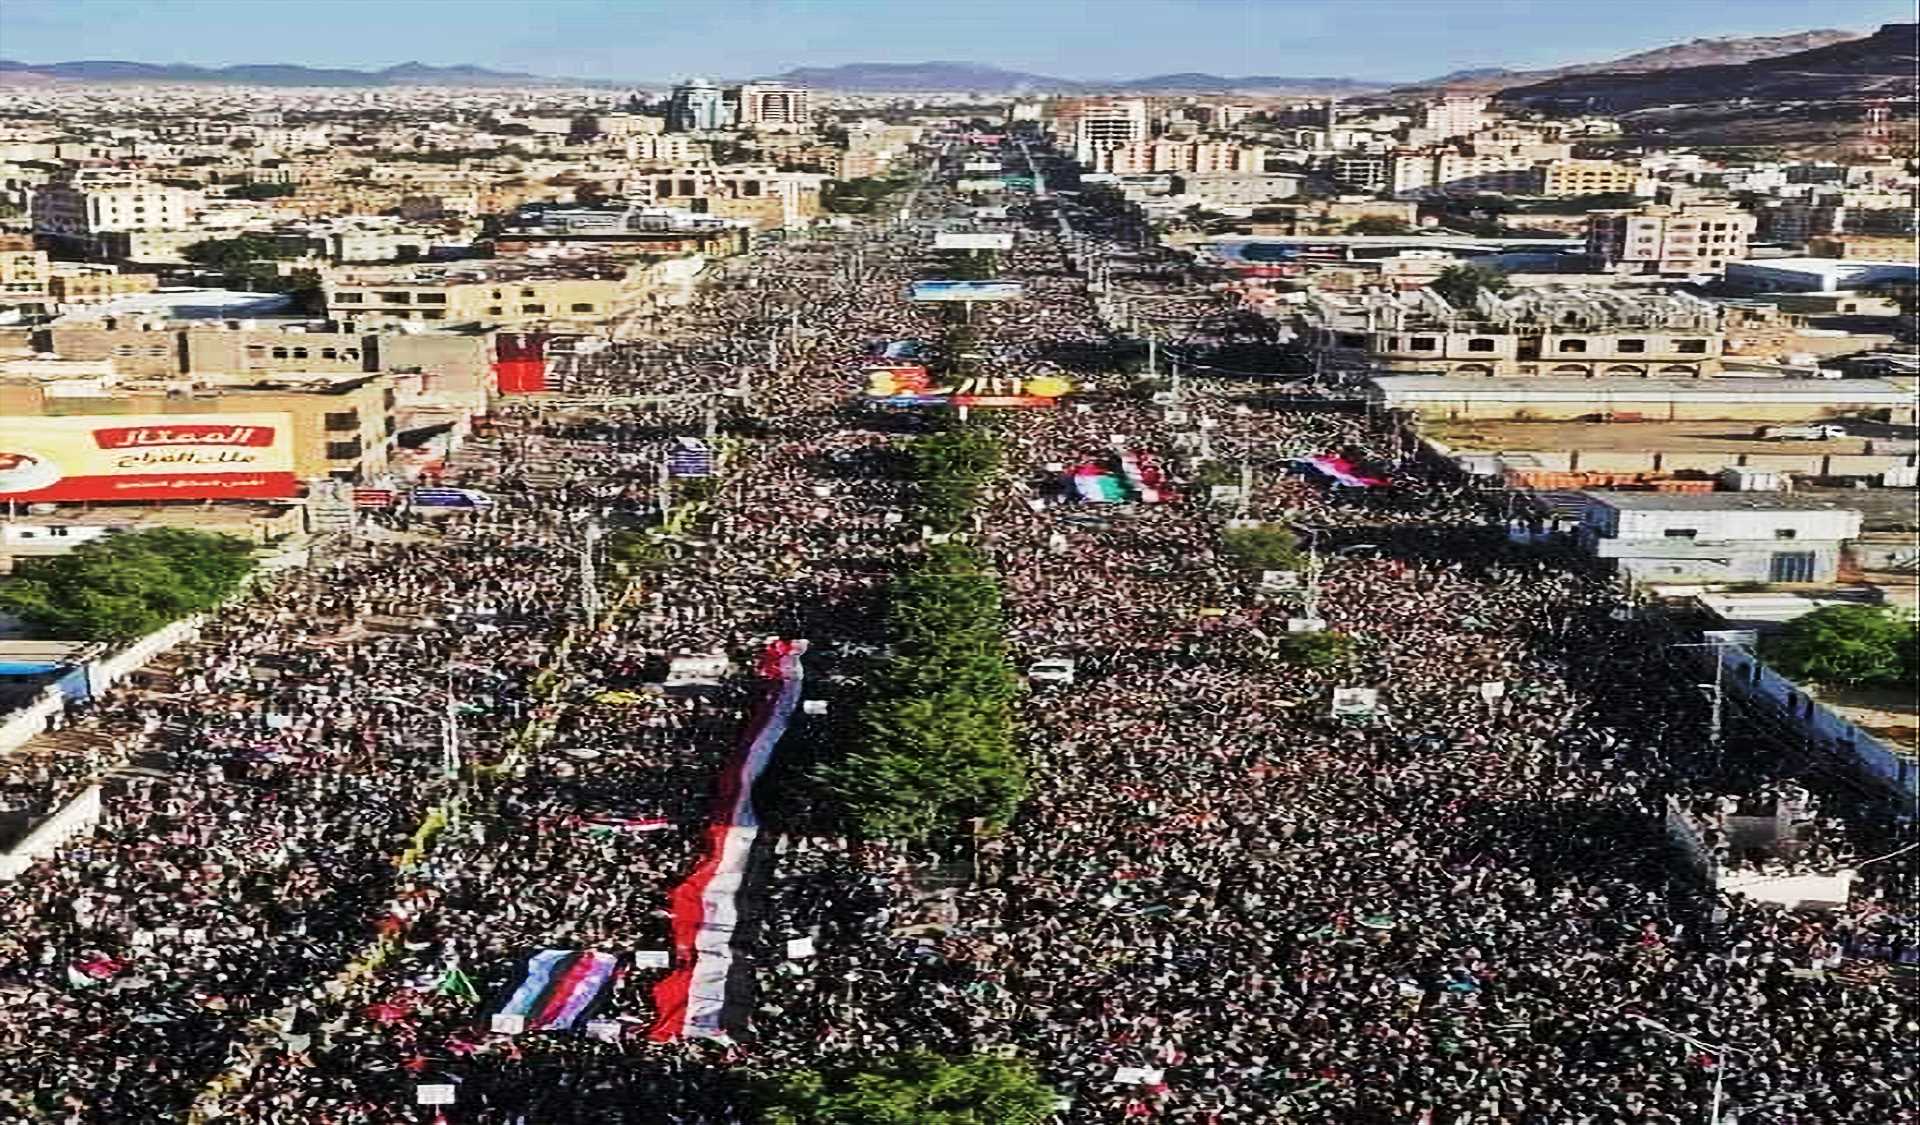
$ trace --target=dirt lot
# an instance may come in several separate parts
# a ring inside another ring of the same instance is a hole
[[[1727,421],[1642,422],[1636,423],[1528,422],[1478,420],[1457,422],[1428,421],[1422,431],[1459,452],[1539,451],[1585,450],[1611,452],[1854,454],[1911,452],[1915,445],[1911,429],[1868,423],[1843,423],[1853,429],[1873,431],[1884,436],[1820,440],[1767,440],[1753,436],[1760,423]]]
[[[1910,695],[1897,689],[1857,689],[1825,688],[1818,691],[1817,698],[1830,708],[1910,757],[1920,756],[1920,719]]]

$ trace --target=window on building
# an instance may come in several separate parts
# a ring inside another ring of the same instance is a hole
[[[1707,341],[1703,339],[1680,339],[1675,342],[1675,350],[1680,353],[1697,354],[1704,354],[1707,350]]]
[[[503,308],[500,306],[489,306],[486,311],[489,316],[498,316],[503,314]]]
[[[309,358],[309,353],[307,348],[303,346],[296,346],[291,349],[291,358],[303,360]]]
[[[277,346],[272,349],[271,358],[278,360],[286,360],[289,356],[288,349],[283,346]]]
[[[359,428],[359,417],[356,411],[349,410],[337,412],[329,412],[324,415],[324,428],[330,432],[356,432]]]
[[[382,303],[393,304],[410,304],[412,300],[412,293],[405,291],[388,291],[377,294],[378,298]]]
[[[581,312],[594,312],[594,307],[591,303],[577,302],[570,305],[570,311],[578,313]]]
[[[1558,350],[1563,353],[1585,353],[1587,349],[1587,341],[1580,339],[1562,339],[1559,343]]]
[[[337,349],[332,347],[325,347],[321,349],[321,358],[331,360],[339,358]]]
[[[544,303],[530,303],[521,305],[520,310],[523,313],[546,313],[546,306]]]
[[[1789,528],[1780,528],[1774,530],[1773,537],[1779,540],[1788,540],[1797,538],[1797,529]]]
[[[1337,346],[1345,348],[1361,348],[1365,346],[1365,338],[1363,334],[1355,333],[1342,333],[1337,336]]]
[[[1437,338],[1429,336],[1417,336],[1410,339],[1411,350],[1418,351],[1437,351]]]
[[[364,302],[364,295],[360,293],[348,292],[339,292],[334,295],[334,302],[340,304],[359,304]]]
[[[1646,349],[1646,340],[1636,338],[1624,338],[1617,341],[1616,350],[1621,353],[1644,353]]]
[[[1697,529],[1685,528],[1670,528],[1663,531],[1663,537],[1670,539],[1693,539],[1697,537]]]
[[[351,460],[357,460],[362,456],[363,448],[362,442],[357,438],[341,441],[331,441],[327,443],[327,458],[332,461]]]
[[[1474,338],[1467,341],[1467,350],[1471,352],[1494,352],[1496,345],[1495,340],[1488,338]]]
[[[434,309],[432,310],[423,310],[421,314],[422,319],[429,320],[440,320],[445,318],[446,314],[444,310]]]
[[[421,293],[417,295],[417,303],[424,304],[428,304],[443,305],[447,303],[447,297],[445,293]]]

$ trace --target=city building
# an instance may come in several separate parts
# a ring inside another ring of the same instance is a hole
[[[1726,284],[1750,292],[1832,293],[1861,288],[1913,282],[1920,276],[1920,268],[1911,255],[1903,262],[1805,257],[1776,258],[1730,264],[1727,270]]]
[[[1636,165],[1604,160],[1568,159],[1548,161],[1539,166],[1540,180],[1536,194],[1551,197],[1573,197],[1606,194],[1641,194],[1645,173]]]
[[[1608,270],[1625,273],[1666,274],[1715,274],[1748,257],[1748,242],[1756,227],[1755,216],[1733,205],[1721,203],[1646,204],[1630,209],[1612,209],[1590,212],[1587,230],[1587,252],[1600,259]]]
[[[109,266],[92,266],[61,262],[53,265],[48,280],[48,295],[54,303],[64,305],[96,304],[135,294],[152,293],[158,289],[158,279],[154,274],[136,273],[123,273]]]
[[[338,267],[322,272],[328,316],[341,320],[440,322],[445,324],[536,325],[604,321],[628,309],[642,295],[647,262],[609,258],[544,258],[526,257],[398,267]]]
[[[1598,377],[1586,379],[1387,374],[1367,380],[1368,397],[1385,409],[1406,411],[1431,420],[1573,421],[1631,417],[1647,421],[1823,421],[1847,415],[1912,426],[1916,417],[1913,391],[1879,379],[1738,378],[1705,380],[1692,378]],[[1583,468],[1604,468],[1584,461]],[[1618,459],[1639,463],[1635,457]]]
[[[1062,120],[1071,122],[1071,142],[1075,160],[1083,166],[1098,171],[1109,171],[1108,155],[1113,149],[1147,140],[1150,135],[1149,117],[1146,101],[1137,98],[1079,103],[1072,108],[1072,116]]]
[[[517,256],[561,248],[617,257],[634,256],[729,255],[747,249],[753,226],[750,220],[662,207],[604,207],[594,208],[527,207],[502,220],[492,240],[493,253],[502,256]]]
[[[1260,173],[1264,171],[1266,151],[1263,147],[1229,142],[1177,141],[1162,138],[1128,143],[1101,150],[1096,154],[1095,171],[1128,174],[1169,172],[1206,173]]]
[[[1912,236],[1846,235],[1814,237],[1806,241],[1807,257],[1865,261],[1913,263],[1920,253]]]
[[[733,109],[721,88],[703,79],[695,79],[672,89],[666,120],[666,129],[670,132],[710,132],[729,128],[733,123]]]
[[[756,82],[744,84],[729,94],[735,106],[735,122],[739,127],[749,129],[803,129],[811,125],[811,95],[807,88],[783,83]]]
[[[1174,177],[1172,189],[1175,194],[1195,198],[1210,207],[1246,207],[1293,197],[1298,194],[1304,177],[1296,174],[1269,174],[1255,170],[1247,172],[1184,172]]]
[[[1637,582],[1754,582],[1799,583],[1832,582],[1837,573],[1843,545],[1861,532],[1862,512],[1829,499],[1789,494],[1746,492],[1595,491],[1580,493],[1585,502],[1577,538],[1584,549]]]
[[[47,252],[34,248],[31,237],[22,235],[0,235],[0,305],[42,301],[49,297],[51,271]]]
[[[1500,297],[1483,291],[1475,307],[1454,307],[1428,288],[1393,294],[1368,293],[1346,298],[1317,294],[1309,298],[1298,327],[1304,340],[1335,365],[1380,371],[1488,377],[1511,376],[1698,378],[1719,373],[1725,340],[1721,307],[1685,294],[1623,293],[1609,289],[1540,287]]]
[[[198,192],[145,180],[136,176],[123,174],[110,176],[77,175],[40,185],[32,195],[31,216],[34,233],[89,252],[96,237],[105,232],[179,229],[189,224],[202,199]]]
[[[1476,133],[1491,126],[1496,118],[1487,111],[1491,100],[1483,96],[1450,95],[1424,102],[1417,110],[1414,123],[1408,128],[1406,139],[1409,144],[1426,145]]]
[[[625,182],[625,191],[634,202],[646,206],[658,206],[729,218],[747,219],[759,230],[793,227],[807,224],[820,214],[820,191],[826,178],[823,174],[783,171],[770,164],[743,165],[694,165],[646,171]]]

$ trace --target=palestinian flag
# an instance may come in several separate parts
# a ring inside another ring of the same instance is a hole
[[[653,989],[658,1016],[649,1036],[660,1043],[689,1035],[726,1042],[731,1030],[744,1026],[752,984],[750,963],[735,955],[734,943],[756,901],[756,879],[750,863],[760,826],[752,798],[754,785],[767,766],[800,701],[804,675],[801,660],[808,642],[776,640],[764,650],[756,669],[766,682],[758,705],[746,725],[740,746],[722,770],[706,833],[706,848],[694,870],[669,893],[674,967]]]
[[[1348,487],[1365,488],[1385,487],[1390,483],[1385,479],[1364,473],[1352,462],[1338,455],[1321,455],[1304,458],[1305,462],[1338,484]]]
[[[1127,497],[1119,479],[1107,473],[1103,467],[1093,462],[1077,466],[1072,473],[1075,490],[1082,501],[1092,503],[1123,503]]]
[[[1123,475],[1131,492],[1143,503],[1159,503],[1171,498],[1165,487],[1164,476],[1154,464],[1138,451],[1121,450],[1116,455]]]
[[[600,995],[612,980],[619,965],[619,956],[603,952],[548,949],[535,954],[528,960],[525,975],[496,1014],[523,1016],[527,1030],[568,1030]]]

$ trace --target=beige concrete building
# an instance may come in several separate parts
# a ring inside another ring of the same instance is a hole
[[[1862,235],[1844,235],[1812,238],[1808,240],[1806,250],[1808,257],[1912,263],[1920,252],[1913,237]]]
[[[88,266],[80,267],[70,263],[54,264],[48,280],[49,295],[56,303],[68,305],[98,303],[125,295],[152,292],[158,288],[158,278],[151,274],[117,272],[110,267]]]
[[[1392,295],[1372,292],[1348,298],[1314,296],[1296,326],[1304,340],[1334,366],[1377,371],[1477,377],[1548,376],[1567,378],[1622,377],[1695,378],[1719,374],[1725,346],[1724,313],[1716,304],[1683,295],[1625,294],[1603,289],[1524,289],[1504,298],[1483,294],[1479,308],[1456,308],[1426,288]]]
[[[814,173],[784,172],[770,164],[744,165],[692,165],[639,174],[627,182],[631,199],[644,205],[665,206],[724,217],[746,219],[762,230],[806,225],[821,213],[820,192],[826,176]]]
[[[736,106],[735,121],[741,128],[754,129],[780,128],[785,129],[807,128],[811,121],[811,94],[807,88],[783,83],[758,82],[746,83],[728,95]]]
[[[1229,142],[1184,141],[1157,139],[1126,143],[1104,150],[1098,170],[1119,174],[1139,174],[1163,172],[1215,173],[1262,173],[1265,168],[1266,151],[1263,147]]]
[[[89,243],[102,232],[177,229],[188,226],[201,201],[199,193],[182,188],[159,184],[125,173],[112,175],[79,174],[39,186],[32,197],[31,214],[35,234],[77,244]]]
[[[620,259],[556,259],[516,258],[417,266],[333,269],[322,273],[328,316],[343,320],[439,322],[447,325],[473,323],[520,326],[601,323],[632,306],[644,293],[647,263]]]
[[[1657,421],[1722,420],[1791,422],[1866,416],[1910,426],[1915,418],[1912,394],[1884,381],[1741,378],[1736,380],[1690,380],[1601,378],[1563,381],[1526,378],[1471,378],[1419,375],[1389,375],[1368,380],[1368,396],[1388,409],[1407,410],[1427,419],[1543,421],[1585,419],[1603,415],[1635,415]],[[1605,458],[1583,454],[1578,465],[1583,471],[1614,468]],[[1756,469],[1775,467],[1758,454],[1741,459]],[[1641,465],[1644,453],[1623,453],[1620,465]],[[1785,450],[1782,457],[1805,458]]]
[[[197,384],[183,390],[179,385],[125,384],[106,387],[103,393],[64,396],[40,381],[16,379],[0,380],[0,414],[15,416],[142,416],[176,414],[241,414],[284,413],[290,416],[296,477],[361,481],[385,471],[394,433],[396,396],[390,375],[313,376],[296,386],[283,379],[248,385]]]
[[[31,237],[15,235],[0,235],[0,303],[45,300],[50,294],[49,282],[51,274],[48,256],[45,251],[34,249]]]
[[[1722,273],[1729,262],[1745,261],[1756,222],[1754,215],[1728,203],[1687,203],[1676,205],[1649,203],[1633,209],[1591,211],[1587,231],[1587,252],[1601,259],[1609,269],[1625,273],[1672,274]]]
[[[1538,194],[1551,197],[1572,197],[1602,194],[1633,194],[1637,192],[1645,174],[1635,165],[1603,160],[1568,159],[1549,161],[1539,166],[1540,180]]]

